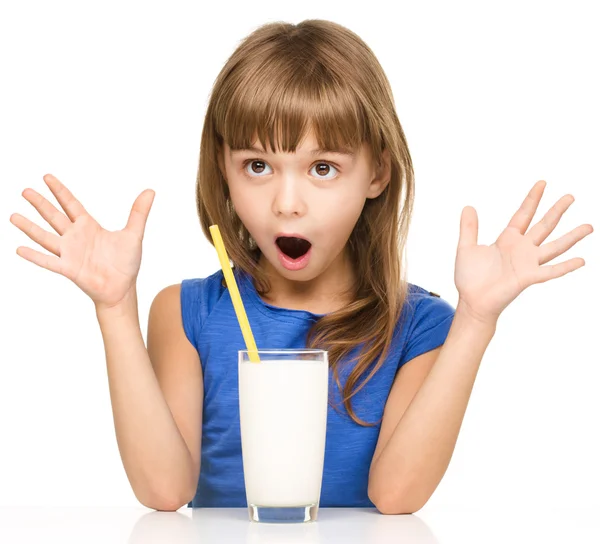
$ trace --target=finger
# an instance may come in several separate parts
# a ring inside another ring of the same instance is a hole
[[[585,265],[584,259],[577,257],[557,264],[540,266],[533,283],[542,283],[555,278],[560,277]]]
[[[533,241],[534,244],[539,246],[548,236],[554,229],[562,216],[575,199],[572,195],[568,194],[560,198],[546,213],[542,218],[525,236]]]
[[[540,257],[539,264],[543,264],[562,254],[569,249],[586,236],[592,233],[593,229],[592,225],[586,224],[588,225],[581,225],[558,239],[540,246]]]
[[[70,220],[73,222],[79,217],[88,213],[83,206],[65,186],[57,178],[50,174],[46,174],[43,178]]]
[[[55,255],[60,256],[60,237],[43,229],[28,219],[18,213],[14,213],[10,218],[11,222],[31,239]]]
[[[51,204],[47,199],[33,189],[28,188],[23,191],[22,195],[40,214],[54,229],[58,234],[63,235],[72,224],[68,217]]]
[[[519,230],[520,234],[524,234],[529,226],[534,216],[540,201],[546,185],[545,180],[541,180],[536,182],[524,200],[520,207],[510,220],[507,227],[513,227]]]
[[[130,213],[127,224],[125,228],[134,232],[138,235],[142,240],[148,215],[154,199],[155,193],[153,190],[145,190],[135,200]]]
[[[62,270],[62,262],[60,258],[53,255],[48,255],[24,246],[19,246],[16,251],[19,256],[41,267],[56,273],[63,275]]]
[[[465,206],[462,211],[460,221],[460,228],[458,248],[477,245],[478,229],[478,217],[475,208],[471,206]]]

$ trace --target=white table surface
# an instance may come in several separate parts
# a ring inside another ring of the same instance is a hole
[[[424,509],[412,515],[386,516],[374,509],[320,508],[317,521],[301,524],[262,524],[249,521],[246,509],[182,508],[175,512],[160,512],[141,507],[0,507],[0,543],[66,543],[189,544],[235,543],[240,544],[314,544],[318,543],[369,544],[437,544],[544,543],[579,544],[600,543],[600,512],[596,509],[566,509],[519,511]]]

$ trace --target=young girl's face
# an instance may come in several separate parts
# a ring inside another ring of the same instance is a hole
[[[325,270],[340,256],[361,213],[367,198],[375,198],[383,191],[389,180],[389,154],[384,154],[384,168],[375,170],[369,150],[365,143],[358,153],[353,155],[336,152],[322,152],[317,150],[318,144],[310,131],[294,153],[265,152],[257,138],[253,146],[256,150],[233,150],[225,143],[223,155],[218,156],[220,165],[228,184],[233,205],[238,215],[268,261],[285,278],[306,281],[315,278]],[[281,251],[276,243],[277,237],[284,235],[301,237],[311,242],[310,252],[301,264],[301,268],[286,265],[281,256]]]

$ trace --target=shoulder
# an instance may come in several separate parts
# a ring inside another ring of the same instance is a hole
[[[218,289],[224,282],[223,270],[218,270],[210,275],[203,278],[187,278],[182,280],[180,285],[183,292],[191,294],[198,293],[202,291]]]
[[[175,286],[170,286],[165,289],[172,289],[174,296],[178,296],[180,304],[180,310],[184,329],[188,338],[194,345],[198,346],[198,338],[203,327],[208,318],[226,289],[223,284],[224,275],[221,269],[208,276],[201,278],[187,278],[182,280],[177,289]]]
[[[160,290],[155,296],[150,306],[148,322],[148,333],[149,341],[151,336],[160,336],[178,334],[183,331],[181,312],[181,299],[180,295],[181,287],[181,283],[167,286]]]
[[[182,306],[193,308],[202,307],[205,309],[213,305],[216,300],[221,297],[226,288],[224,284],[224,276],[222,271],[219,270],[208,276],[201,278],[192,278],[182,279],[180,293]]]
[[[181,308],[181,283],[177,283],[162,288],[155,296],[150,306],[148,321],[148,333],[149,341],[151,336],[158,335],[171,334],[175,333],[179,330],[184,330]]]
[[[155,296],[152,302],[151,306],[151,310],[157,307],[162,309],[166,306],[170,307],[175,304],[179,304],[180,293],[181,289],[181,283],[177,283],[165,287],[160,290]]]
[[[406,362],[420,354],[442,345],[446,338],[455,313],[455,307],[446,299],[436,292],[415,284],[409,283],[406,303],[403,308],[402,331],[404,349],[399,363],[399,367]]]
[[[404,310],[408,313],[410,318],[414,320],[427,314],[453,314],[455,309],[453,305],[445,298],[438,293],[413,283],[408,283],[407,295]]]

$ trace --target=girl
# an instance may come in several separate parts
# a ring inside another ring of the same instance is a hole
[[[260,27],[243,40],[215,80],[203,127],[196,188],[198,213],[204,233],[211,242],[209,225],[220,227],[258,347],[283,348],[318,347],[329,350],[331,401],[320,506],[374,506],[384,514],[410,513],[422,508],[434,491],[448,466],[479,366],[502,311],[529,285],[560,277],[584,265],[581,257],[545,266],[594,230],[584,224],[558,239],[542,245],[575,198],[566,194],[529,230],[546,182],[537,182],[495,242],[489,246],[477,244],[478,218],[472,206],[462,209],[454,279],[459,295],[456,309],[435,293],[407,282],[402,261],[414,200],[414,178],[410,153],[396,113],[388,80],[369,47],[349,29],[325,20],[306,20],[299,24],[271,23]],[[43,177],[65,214],[30,188],[22,193],[59,235],[48,232],[16,213],[10,221],[53,255],[20,246],[16,253],[33,263],[70,279],[93,300],[104,343],[118,447],[133,491],[141,503],[157,510],[174,510],[182,506],[246,506],[240,442],[237,385],[237,350],[246,348],[221,271],[169,286],[158,292],[150,308],[146,349],[138,321],[136,285],[145,227],[155,192],[146,189],[135,200],[125,229],[113,233],[103,229],[60,181],[50,174]]]

